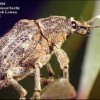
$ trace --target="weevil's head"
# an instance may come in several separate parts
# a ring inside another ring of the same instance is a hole
[[[74,18],[72,16],[70,20],[71,21],[72,27],[72,32],[75,32],[79,34],[84,34],[82,35],[87,34],[88,34],[90,30],[90,28],[91,24],[90,26],[87,22],[81,21],[83,22],[74,20]]]

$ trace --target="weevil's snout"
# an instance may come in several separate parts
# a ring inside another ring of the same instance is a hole
[[[82,34],[85,35],[83,34],[88,34],[90,30],[90,25],[85,22],[82,22],[76,21],[72,19],[71,18],[72,27],[72,31],[78,33],[78,34]]]

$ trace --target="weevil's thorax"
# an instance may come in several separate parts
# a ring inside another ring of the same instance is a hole
[[[66,40],[66,36],[67,38],[70,34],[71,36],[72,31],[71,33],[71,24],[70,19],[69,21],[66,17],[62,16],[50,16],[50,17],[39,19],[37,20],[37,24],[38,23],[40,28],[42,32],[42,33],[49,43],[50,44],[56,45],[59,44],[61,44],[57,47],[60,47],[62,43]]]

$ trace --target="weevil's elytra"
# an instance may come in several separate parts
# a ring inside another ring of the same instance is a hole
[[[66,53],[61,49],[61,46],[67,38],[68,37],[74,32],[78,33],[79,34],[85,34],[89,33],[90,29],[93,28],[100,27],[98,26],[93,27],[89,23],[95,19],[93,19],[87,22],[82,22],[76,21],[72,18],[68,19],[66,17],[62,16],[50,16],[50,17],[38,19],[36,20],[30,20],[24,19],[17,22],[9,32],[7,32],[4,36],[0,38],[0,88],[5,87],[11,85],[17,90],[20,95],[20,99],[25,99],[25,97],[27,93],[25,89],[16,81],[18,81],[22,80],[24,78],[29,75],[33,75],[34,73],[35,79],[35,92],[33,96],[33,98],[38,99],[40,99],[41,84],[40,83],[40,67],[41,69],[44,64],[47,67],[49,75],[52,77],[53,77],[54,73],[51,68],[49,61],[52,55],[55,54],[62,70],[64,75],[66,74],[66,79],[69,80],[69,75],[68,70],[69,64],[69,60]],[[94,18],[100,18],[100,16],[98,16]]]

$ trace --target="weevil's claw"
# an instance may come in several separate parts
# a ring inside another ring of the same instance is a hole
[[[66,68],[64,68],[63,73],[63,78],[68,80],[69,82],[69,76],[68,69]]]
[[[24,97],[20,97],[19,100],[26,100],[26,98]]]
[[[53,77],[49,77],[48,81],[49,80],[51,82],[52,82],[56,79]]]
[[[55,78],[53,77],[49,77],[48,79],[44,78],[41,78],[41,82],[42,84],[47,85],[52,82],[53,82]]]
[[[49,84],[48,83],[46,78],[41,78],[41,84],[45,85]]]
[[[30,99],[31,100],[39,100],[40,98],[40,93],[41,92],[38,91],[34,92],[33,98],[32,96]]]

